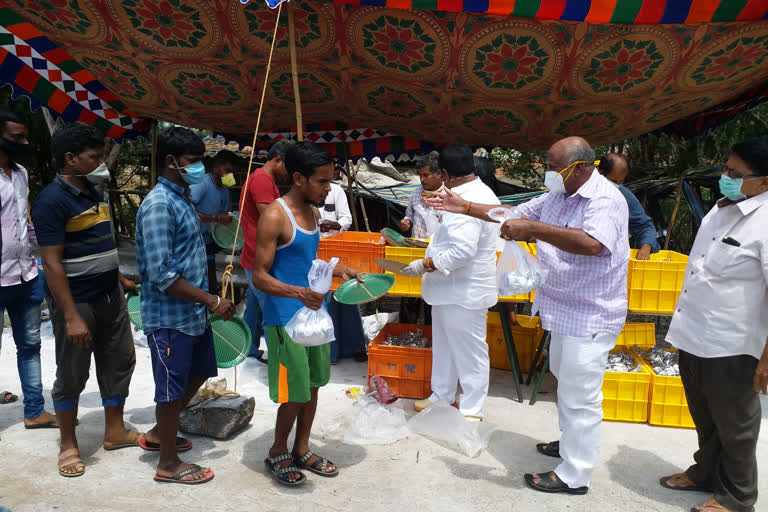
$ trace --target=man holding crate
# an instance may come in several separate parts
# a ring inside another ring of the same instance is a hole
[[[768,141],[764,138],[740,143],[733,147],[720,181],[720,191],[724,196],[704,218],[692,248],[681,293],[666,340],[679,349],[679,368],[689,407],[698,435],[699,449],[694,455],[695,463],[684,472],[662,478],[661,486],[677,490],[695,490],[713,493],[713,499],[694,507],[694,511],[711,512],[720,511],[749,512],[754,511],[758,493],[756,449],[762,414],[759,394],[768,392],[768,241],[765,232],[768,221]]]
[[[507,220],[501,228],[501,236],[508,240],[537,239],[537,257],[540,264],[549,269],[549,277],[537,290],[533,311],[539,311],[545,329],[551,331],[550,368],[558,380],[558,406],[561,440],[536,446],[542,454],[564,459],[553,472],[525,474],[526,484],[535,490],[548,493],[587,494],[591,474],[598,459],[602,416],[602,384],[608,353],[614,346],[626,320],[627,306],[627,272],[629,256],[627,202],[615,186],[597,172],[594,151],[582,137],[568,137],[557,142],[547,151],[545,183],[550,192],[520,206],[521,219]],[[498,206],[471,203],[449,190],[444,196],[430,200],[430,204],[440,210],[467,215],[489,221],[488,212]]]

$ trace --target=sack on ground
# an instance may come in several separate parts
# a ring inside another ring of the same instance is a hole
[[[285,326],[285,330],[294,342],[306,346],[316,346],[332,342],[335,338],[332,318],[323,305],[319,310],[313,310],[305,306],[298,310]],[[324,295],[329,291],[332,281],[334,269],[339,259],[335,257],[328,262],[318,259],[314,260],[308,275],[309,288],[313,291]]]

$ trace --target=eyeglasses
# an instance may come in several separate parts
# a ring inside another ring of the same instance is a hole
[[[724,165],[721,165],[722,173],[733,179],[743,179],[745,180],[758,178],[762,178],[765,176],[761,176],[749,174],[745,175],[742,172]]]

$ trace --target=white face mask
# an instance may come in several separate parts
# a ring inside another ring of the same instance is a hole
[[[87,180],[95,185],[99,185],[107,181],[110,177],[110,173],[108,168],[105,162],[104,162],[96,168],[85,176]]]
[[[565,189],[563,176],[554,171],[545,171],[545,177],[544,184],[547,189],[549,189],[550,193],[557,194],[564,194],[566,190]]]

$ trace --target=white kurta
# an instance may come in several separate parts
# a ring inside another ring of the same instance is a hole
[[[432,307],[433,333],[431,401],[446,400],[453,403],[459,382],[463,391],[459,409],[465,416],[482,416],[488,389],[489,369],[488,347],[486,341],[486,311],[498,301],[496,282],[496,256],[500,225],[486,222],[463,215],[443,213],[442,220],[427,249],[426,256],[432,258],[437,271],[426,274],[422,281],[422,296]],[[498,198],[479,178],[451,190],[465,199],[480,204],[499,204]]]
[[[326,198],[324,205],[319,208],[319,212],[322,220],[338,222],[341,226],[341,231],[347,231],[350,227],[353,221],[346,193],[341,186],[335,183],[331,183],[331,190]],[[332,230],[327,232],[321,233],[321,238],[341,232],[337,230]]]

